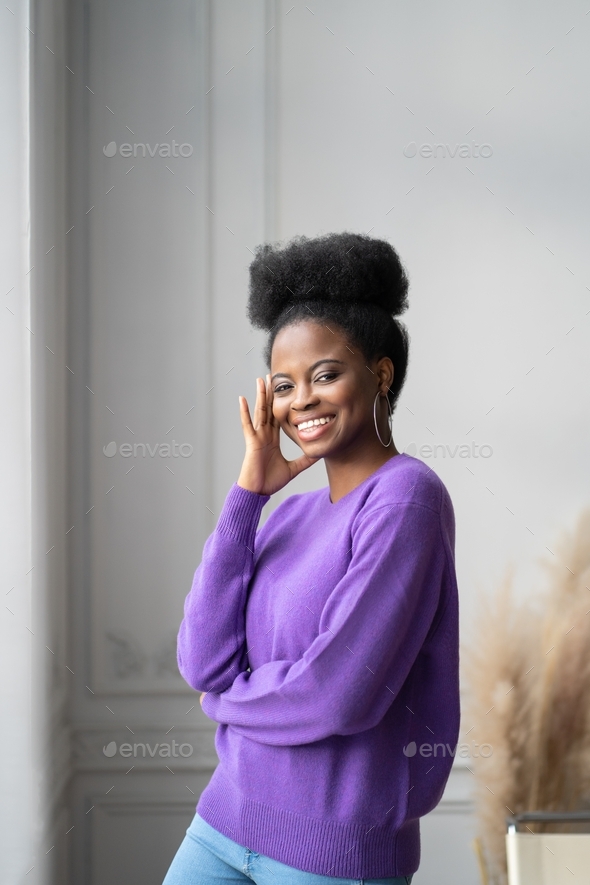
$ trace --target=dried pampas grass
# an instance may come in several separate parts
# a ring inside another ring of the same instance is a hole
[[[462,652],[463,683],[466,690],[462,717],[474,742],[492,747],[473,761],[478,834],[476,846],[484,884],[507,885],[505,839],[507,815],[524,811],[572,811],[590,806],[590,510],[583,513],[572,533],[564,537],[545,565],[549,578],[546,591],[525,602],[516,602],[510,573],[492,598],[482,598],[473,631],[474,642]]]

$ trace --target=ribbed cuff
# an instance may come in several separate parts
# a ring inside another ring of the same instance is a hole
[[[250,548],[253,546],[261,512],[264,506],[270,499],[270,495],[263,495],[246,490],[235,482],[231,487],[227,495],[217,523],[216,530],[224,534],[228,534],[237,541]]]

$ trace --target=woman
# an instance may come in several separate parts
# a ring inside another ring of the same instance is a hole
[[[385,241],[342,232],[313,239],[296,238],[284,247],[260,246],[250,268],[249,319],[270,333],[264,357],[271,373],[258,380],[253,422],[245,398],[238,398],[247,452],[238,479],[229,490],[215,530],[205,543],[178,636],[178,666],[187,683],[200,692],[203,711],[219,724],[215,742],[220,762],[198,802],[197,811],[165,879],[165,885],[198,885],[254,881],[257,885],[408,884],[420,863],[419,818],[437,806],[451,768],[459,727],[458,597],[454,564],[454,520],[451,501],[440,479],[422,462],[396,450],[389,421],[407,373],[408,337],[395,317],[407,307],[408,280],[395,250]],[[330,487],[287,497],[257,531],[260,514],[271,495],[323,457]],[[304,454],[289,463],[280,452],[280,429],[301,447]]]

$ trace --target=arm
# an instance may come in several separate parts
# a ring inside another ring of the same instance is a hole
[[[237,674],[248,668],[245,629],[245,606],[247,589],[254,567],[254,544],[261,511],[270,496],[251,492],[234,483],[227,496],[215,529],[205,543],[201,562],[195,573],[193,583],[184,605],[184,618],[180,626],[177,645],[177,657],[180,673],[191,687],[200,691],[222,691],[232,685]]]
[[[446,556],[438,514],[423,505],[407,503],[384,506],[362,517],[354,533],[351,564],[332,592],[321,614],[318,635],[298,661],[270,661],[250,673],[240,672],[226,691],[204,695],[202,707],[207,716],[262,744],[293,745],[314,742],[332,735],[354,734],[375,726],[383,717],[404,682],[424,642],[437,611]]]

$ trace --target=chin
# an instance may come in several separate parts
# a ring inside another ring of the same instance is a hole
[[[335,446],[327,444],[320,444],[319,441],[314,445],[313,441],[306,443],[302,443],[301,441],[297,441],[297,445],[300,447],[304,454],[319,458],[322,458],[330,455],[335,448]]]

